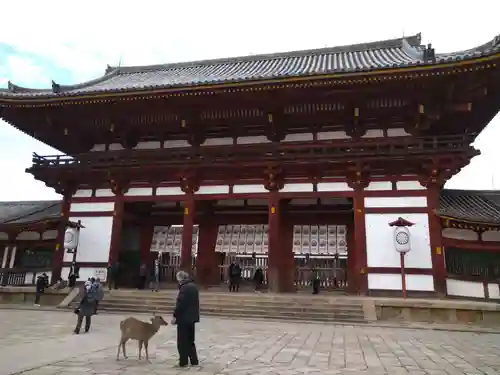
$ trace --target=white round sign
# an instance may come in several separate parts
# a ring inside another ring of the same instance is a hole
[[[394,230],[394,240],[395,250],[400,253],[406,253],[410,251],[411,249],[411,235],[409,229],[406,227],[396,227]]]

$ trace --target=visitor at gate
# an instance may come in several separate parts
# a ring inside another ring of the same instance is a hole
[[[320,281],[321,283],[317,270],[313,269],[312,270],[312,280],[313,294],[319,294],[320,288]]]
[[[140,289],[141,290],[146,288],[147,279],[148,275],[148,272],[146,264],[143,263],[140,267],[139,272],[139,276],[138,289]]]
[[[83,296],[78,307],[74,311],[77,316],[77,322],[74,333],[79,335],[83,321],[85,317],[85,325],[84,330],[86,334],[89,331],[91,326],[91,316],[95,313],[96,309],[96,305],[98,298],[98,293],[94,279],[88,287],[86,285],[82,290]]]
[[[200,318],[199,297],[199,293],[198,288],[187,272],[180,271],[176,273],[176,279],[179,284],[179,290],[175,308],[173,315],[172,324],[177,324],[177,345],[179,356],[179,367],[187,367],[189,361],[193,367],[199,365],[195,343],[195,324],[199,322]]]
[[[118,281],[120,270],[120,265],[118,261],[113,264],[109,263],[107,270],[108,288],[109,290],[114,289],[118,289]]]
[[[159,289],[160,273],[160,266],[159,259],[155,259],[154,264],[151,271],[150,278],[150,287],[151,291],[156,291],[157,293]]]
[[[258,267],[255,272],[254,275],[253,279],[255,287],[255,292],[260,292],[261,290],[262,285],[264,281],[264,275],[263,271],[261,267]]]
[[[238,261],[233,261],[230,265],[228,270],[229,276],[228,274],[229,282],[229,291],[232,292],[238,292],[241,280],[242,273],[241,266],[240,266]]]
[[[46,274],[45,273],[37,277],[36,283],[35,298],[34,305],[36,306],[40,306],[40,299],[42,294],[44,294],[45,289],[48,285],[48,281],[47,283],[48,278]]]

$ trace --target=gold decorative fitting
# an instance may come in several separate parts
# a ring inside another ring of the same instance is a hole
[[[115,128],[114,124],[111,124],[110,127],[110,132],[114,132]]]
[[[420,104],[419,107],[419,113],[422,114],[424,113],[424,105]]]
[[[467,110],[470,112],[472,109],[472,103],[469,102],[467,106]]]
[[[185,128],[186,126],[186,120],[182,119],[184,120],[181,120],[181,128]]]
[[[271,125],[273,122],[273,115],[274,114],[270,113],[268,115],[268,121]]]
[[[359,108],[355,108],[354,111],[354,115],[355,117],[359,117]]]
[[[64,131],[64,135],[67,136],[68,134],[69,133],[67,128],[65,128]]]

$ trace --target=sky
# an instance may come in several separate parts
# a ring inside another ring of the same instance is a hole
[[[0,27],[0,87],[6,87],[9,80],[16,84],[36,88],[50,88],[52,79],[61,84],[79,83],[102,75],[107,65],[142,65],[316,48],[381,40],[422,33],[423,44],[431,43],[438,53],[468,49],[489,41],[500,33],[500,2],[480,0],[462,7],[457,1],[443,0],[421,0],[417,2],[359,0],[355,2],[324,0],[265,0],[240,1],[216,0],[167,0],[117,1],[113,0],[76,2],[53,0],[15,0],[2,3]],[[54,191],[24,172],[30,165],[33,151],[43,155],[54,155],[56,151],[0,121],[0,168],[4,177],[0,186],[0,201],[51,199],[59,197]],[[448,183],[445,187],[463,189],[500,189],[500,171],[498,139],[500,139],[500,116],[497,116],[476,140],[474,146],[483,152]]]

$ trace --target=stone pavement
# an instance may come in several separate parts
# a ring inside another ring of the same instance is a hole
[[[97,315],[91,333],[77,336],[71,333],[76,316],[66,312],[0,310],[0,375],[21,374],[25,375],[82,374],[156,374],[243,375],[278,374],[282,375],[309,374],[327,375],[334,374],[391,374],[500,374],[500,335],[463,332],[430,331],[405,329],[320,324],[290,323],[203,318],[197,330],[197,342],[201,363],[200,367],[181,370],[173,368],[176,362],[175,328],[170,326],[162,329],[150,342],[150,362],[137,360],[137,344],[128,342],[128,360],[115,361],[118,338],[118,323],[123,317],[115,315]]]

